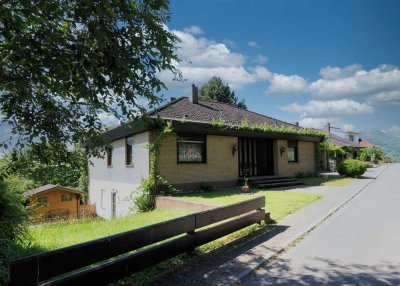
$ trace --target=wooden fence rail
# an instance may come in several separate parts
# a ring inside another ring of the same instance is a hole
[[[255,223],[260,222],[265,219],[265,197],[259,197],[245,201],[190,215],[121,233],[87,242],[29,256],[20,258],[10,263],[10,285],[105,285],[180,254],[191,251],[198,246],[209,242]],[[159,244],[152,245],[168,239],[172,239]]]

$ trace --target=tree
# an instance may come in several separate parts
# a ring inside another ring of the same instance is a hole
[[[212,77],[209,81],[200,88],[199,98],[204,100],[208,100],[226,103],[238,106],[238,107],[243,109],[247,109],[244,98],[239,101],[235,95],[234,91],[231,91],[229,85],[224,85],[222,79],[218,77]]]
[[[15,174],[31,181],[34,187],[36,187],[47,184],[52,184],[78,188],[82,191],[88,191],[88,168],[87,164],[88,160],[85,150],[81,148],[77,148],[67,152],[61,156],[48,145],[40,144],[34,144],[29,147],[8,154],[5,158],[5,168],[8,174]]]
[[[104,128],[99,116],[104,113],[111,114],[122,120],[131,120],[144,113],[146,109],[139,104],[138,98],[143,97],[150,108],[159,103],[161,99],[157,94],[166,87],[157,74],[164,69],[171,72],[177,77],[181,76],[172,63],[178,61],[175,46],[179,39],[166,28],[165,24],[170,20],[168,0],[132,0],[122,1],[32,0],[28,1],[8,0],[0,1],[0,120],[11,125],[13,133],[19,135],[17,145],[22,146],[29,142],[38,142],[54,146],[61,153],[65,153],[71,144],[84,142],[100,133]],[[90,152],[95,154],[95,148],[91,148]]]

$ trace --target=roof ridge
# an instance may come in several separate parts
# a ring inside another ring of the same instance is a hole
[[[251,110],[241,108],[236,105],[229,103],[222,102],[209,100],[200,99],[198,100],[209,102],[221,104],[230,106],[235,108],[241,110],[255,114],[261,116],[265,117],[269,119],[275,120],[283,123],[291,125],[295,127],[299,127],[302,128],[302,127],[294,125],[296,124],[291,123],[275,118],[268,116],[264,114],[258,113]],[[189,97],[184,97],[187,98]]]

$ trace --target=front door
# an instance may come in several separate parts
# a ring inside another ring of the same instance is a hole
[[[274,174],[273,161],[273,140],[250,138],[239,138],[239,176],[244,176],[245,174],[244,170],[249,171],[249,176],[259,176],[272,175]]]
[[[257,176],[273,175],[274,174],[273,163],[273,141],[271,140],[262,140],[258,139],[257,142],[256,146],[257,150],[257,155],[258,169]]]

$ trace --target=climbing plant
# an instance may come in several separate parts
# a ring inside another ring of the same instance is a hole
[[[161,175],[157,174],[157,165],[160,152],[160,144],[162,140],[173,132],[173,126],[171,121],[165,121],[159,118],[156,122],[154,135],[151,139],[148,145],[150,156],[149,177],[146,179],[142,178],[139,187],[131,194],[131,198],[133,201],[133,210],[139,212],[147,212],[153,210],[155,207],[155,195],[170,195],[176,192],[176,189],[165,179]]]

